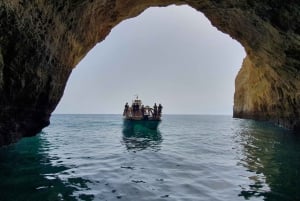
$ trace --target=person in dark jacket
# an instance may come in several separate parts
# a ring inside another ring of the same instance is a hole
[[[157,106],[155,102],[153,109],[154,113],[154,118],[158,117],[157,116]]]
[[[128,114],[129,106],[127,102],[126,102],[123,114],[123,116],[127,116]]]
[[[163,108],[161,104],[159,104],[158,109],[158,116],[160,117],[161,116],[162,108]]]

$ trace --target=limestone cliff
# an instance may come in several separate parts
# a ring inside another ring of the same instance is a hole
[[[299,107],[300,101],[299,88],[300,22],[300,6],[297,0],[285,2],[277,0],[267,1],[244,1],[232,0],[226,1],[212,0],[67,0],[48,1],[44,0],[0,0],[0,145],[8,144],[16,141],[22,137],[34,135],[49,124],[49,117],[62,96],[66,82],[73,68],[87,53],[95,44],[102,41],[109,33],[111,29],[123,20],[136,16],[150,6],[166,6],[172,4],[187,4],[199,11],[204,13],[219,30],[227,33],[242,44],[247,52],[247,56],[236,80],[236,87],[234,111],[234,117],[270,120],[290,128],[299,128]]]

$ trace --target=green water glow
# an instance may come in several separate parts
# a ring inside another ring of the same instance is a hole
[[[246,200],[291,201],[300,200],[300,176],[299,172],[300,162],[300,137],[288,131],[266,123],[249,120],[233,119],[228,116],[166,115],[157,130],[145,128],[140,125],[128,128],[123,124],[122,117],[118,115],[53,115],[52,124],[36,137],[26,138],[15,144],[0,149],[0,201],[81,200],[124,200],[128,201],[171,200],[181,201],[210,200]]]

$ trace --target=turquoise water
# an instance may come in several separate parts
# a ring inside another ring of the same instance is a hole
[[[122,117],[118,115],[54,115],[51,120],[51,125],[43,130],[38,136],[21,140],[19,143],[0,149],[0,201],[80,200],[135,201],[160,201],[169,200],[173,201],[260,200],[291,201],[300,200],[300,138],[286,130],[265,123],[248,120],[234,119],[229,116],[202,116],[166,115],[156,131],[139,126],[129,129],[123,127]]]

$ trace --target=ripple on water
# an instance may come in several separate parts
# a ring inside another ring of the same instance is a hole
[[[224,116],[166,116],[156,131],[138,128],[132,130],[124,129],[120,115],[53,115],[51,126],[47,128],[37,137],[25,139],[15,145],[0,149],[0,186],[1,200],[99,200],[153,201],[168,200],[182,201],[209,200],[300,200],[299,185],[300,176],[296,171],[300,164],[299,160],[300,153],[299,146],[300,140],[287,134],[287,131],[263,124],[247,120],[239,120]]]

